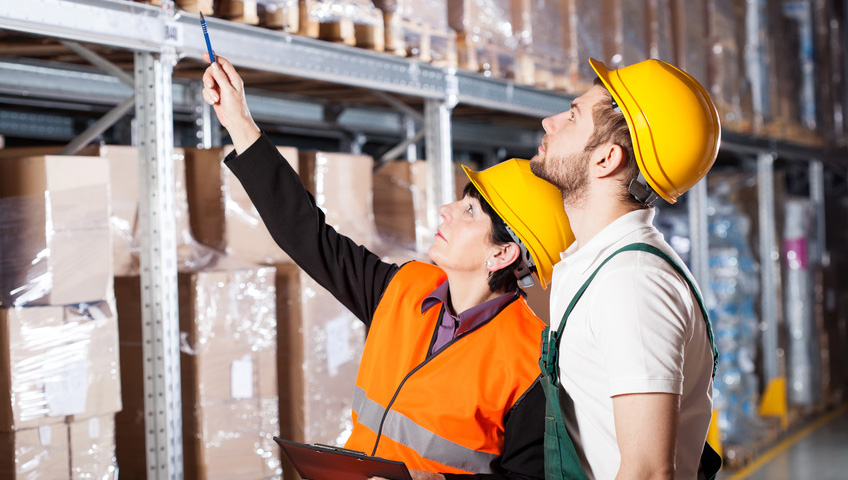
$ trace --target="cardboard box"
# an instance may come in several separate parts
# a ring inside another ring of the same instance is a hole
[[[373,215],[373,193],[372,180],[373,158],[365,155],[308,151],[300,154],[300,177],[307,190],[315,197],[316,204],[325,212],[327,224],[333,227],[340,233],[367,247],[377,239],[377,233]]]
[[[280,474],[279,449],[271,438],[278,434],[278,407],[276,366],[275,269],[270,267],[253,267],[234,270],[204,271],[178,274],[178,284],[181,342],[181,374],[183,417],[183,453],[186,478],[208,479],[221,478],[275,478]],[[121,318],[121,368],[123,372],[126,404],[124,411],[117,415],[116,450],[121,471],[133,478],[146,478],[144,448],[143,359],[142,355],[140,282],[138,277],[116,278],[116,297]]]
[[[281,437],[300,442],[343,445],[352,431],[351,408],[355,381],[365,340],[365,325],[295,265],[284,265],[277,269],[278,351],[280,427]],[[284,462],[284,478],[298,478],[288,462]]]
[[[92,145],[81,150],[80,155],[103,157],[109,164],[108,172],[110,199],[110,216],[109,220],[112,240],[113,264],[114,276],[139,275],[140,232],[139,227],[139,152],[137,147],[109,145]],[[186,189],[184,151],[180,148],[174,148],[174,156],[176,236],[179,268],[184,269],[199,268],[212,262],[210,252],[196,243],[189,226],[188,203]],[[62,147],[50,146],[22,147],[0,150],[0,159],[25,157],[41,155],[56,155]]]
[[[66,421],[66,416],[81,419],[113,412],[120,410],[120,376],[118,370],[117,327],[115,318],[105,301],[93,304],[70,307],[33,307],[9,309],[0,309],[0,367],[5,373],[0,376],[0,389],[10,392],[9,400],[0,404],[0,431],[13,431]]]
[[[0,303],[5,306],[44,305],[60,305],[98,300],[108,298],[113,268],[111,254],[111,241],[109,227],[109,166],[104,159],[96,157],[51,156],[0,159],[0,250],[3,254],[0,264],[0,280],[2,284]]]
[[[12,432],[0,432],[0,478],[9,480],[52,479],[63,479],[68,478],[70,465],[68,425],[61,423],[50,425],[44,425],[34,428]]]
[[[212,149],[186,149],[186,165],[188,204],[191,229],[197,241],[212,248],[255,264],[273,264],[291,262],[290,258],[274,241],[240,182],[222,162],[233,146]],[[278,147],[279,151],[294,169],[298,171],[298,150],[293,147]]]
[[[427,206],[426,199],[428,179],[428,165],[426,161],[409,162],[405,161],[395,161],[384,165],[373,174],[373,204],[375,223],[379,233],[394,242],[408,249],[425,253],[432,243],[435,227],[429,224],[427,217]]]
[[[117,469],[115,454],[115,428],[114,415],[110,414],[73,422],[69,424],[70,460],[70,479],[75,480],[111,480],[116,477]]]

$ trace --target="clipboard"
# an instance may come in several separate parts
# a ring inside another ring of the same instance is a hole
[[[366,480],[371,477],[376,476],[382,477],[392,480],[412,480],[410,473],[404,463],[377,457],[369,456],[363,453],[338,447],[317,444],[313,445],[298,443],[274,437],[274,441],[279,444],[286,456],[304,480]]]

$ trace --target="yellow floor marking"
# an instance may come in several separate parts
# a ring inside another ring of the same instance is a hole
[[[773,447],[751,464],[743,469],[733,473],[727,480],[744,480],[776,456],[789,448],[803,438],[822,426],[828,423],[841,414],[848,410],[848,403],[841,406],[832,412],[823,416],[823,417],[794,434]]]

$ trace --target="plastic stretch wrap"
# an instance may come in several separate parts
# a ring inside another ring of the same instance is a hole
[[[0,411],[0,431],[12,431],[65,421],[66,417],[83,418],[121,410],[116,319],[107,302],[62,307],[44,306],[0,309],[0,346],[5,350],[6,372],[0,379],[4,390],[11,393]]]
[[[573,2],[575,8],[571,11],[572,17],[568,22],[576,33],[570,37],[575,41],[570,45],[572,56],[576,62],[577,82],[575,86],[576,91],[582,94],[592,86],[596,74],[589,63],[587,58],[593,58],[604,61],[610,61],[604,50],[604,38],[614,34],[605,27],[604,4],[595,0],[564,0]]]
[[[649,58],[657,58],[675,65],[674,50],[673,11],[672,4],[673,0],[646,0],[648,5],[649,24],[648,28],[649,38]]]
[[[257,11],[261,25],[270,28],[281,29],[288,32],[297,32],[299,25],[299,9],[297,0],[257,0]]]
[[[181,343],[181,369],[184,461],[187,478],[278,478],[281,472],[279,450],[271,438],[279,434],[276,359],[276,310],[275,269],[271,267],[245,267],[178,274]],[[143,401],[140,286],[138,277],[116,278],[116,294],[121,321],[121,367],[124,372],[125,409],[116,416],[118,460],[122,470],[142,475],[145,469],[143,414]]]
[[[291,261],[289,257],[274,241],[244,189],[229,169],[223,165],[223,160],[234,147],[226,146],[212,149],[189,149],[185,150],[186,172],[186,186],[191,232],[190,237],[214,250],[251,263],[272,265]],[[294,169],[298,171],[298,150],[293,147],[278,147],[279,151]]]
[[[516,78],[519,83],[533,84],[542,88],[567,90],[571,88],[567,74],[568,59],[566,53],[564,39],[565,28],[564,13],[558,0],[527,0],[513,2],[513,29],[520,45],[519,70],[516,74]],[[526,79],[520,75],[527,75]]]
[[[750,103],[743,110],[742,99],[742,90],[745,79],[743,63],[745,40],[745,30],[746,8],[745,3],[731,0],[708,0],[707,5],[709,14],[708,31],[709,62],[708,67],[709,80],[708,89],[722,120],[722,125],[731,130],[740,131],[749,131],[751,127],[750,119]]]
[[[112,273],[112,257],[106,253],[111,249],[109,226],[109,168],[102,159],[92,157],[41,156],[0,159],[0,283],[0,306],[59,305],[108,299]]]
[[[117,476],[117,468],[115,456],[115,430],[114,415],[110,414],[73,422],[68,425],[71,455],[70,462],[71,480],[114,480]]]
[[[397,161],[385,165],[373,174],[374,215],[377,228],[381,234],[391,241],[408,249],[424,253],[429,249],[435,234],[435,227],[428,224],[427,215],[426,194],[428,174],[428,163],[424,161],[409,162]]]
[[[215,12],[216,16],[233,20],[242,23],[251,24],[256,25],[259,20],[257,10],[257,0],[215,0]]]
[[[360,24],[377,25],[380,21],[380,12],[373,5],[370,0],[305,0],[307,20],[320,23],[331,22],[336,22],[346,19],[351,19],[353,23]]]
[[[374,5],[382,11],[385,25],[386,51],[401,55],[414,57],[440,65],[456,67],[456,45],[455,33],[448,26],[448,0],[374,0]]]
[[[673,20],[680,30],[677,38],[678,44],[676,50],[678,58],[675,64],[688,73],[704,86],[709,85],[707,71],[707,27],[705,2],[696,2],[674,1],[673,8]]]
[[[758,321],[755,305],[759,298],[759,268],[753,256],[751,245],[751,219],[732,201],[733,189],[740,187],[739,182],[719,181],[716,188],[708,197],[709,225],[709,264],[710,294],[707,299],[717,347],[720,354],[714,384],[713,407],[719,411],[719,424],[725,444],[743,445],[750,442],[757,428],[759,396],[759,380],[755,372],[755,361],[758,345]]]
[[[480,71],[485,75],[506,78],[513,78],[515,71],[515,57],[519,41],[513,31],[512,10],[511,0],[448,0],[448,25],[457,32],[458,58],[460,67]]]
[[[7,480],[24,480],[63,479],[68,478],[70,462],[70,454],[68,432],[68,425],[60,423],[12,432],[0,432],[0,478]]]
[[[808,244],[810,232],[810,221],[813,213],[809,199],[791,198],[786,201],[783,243],[783,251],[785,258],[785,314],[788,337],[787,367],[788,399],[791,404],[807,407],[811,407],[821,399],[822,388],[820,372],[818,334],[813,317],[813,278],[810,269],[808,253]]]
[[[613,46],[614,50],[608,54],[613,66],[625,66],[640,62],[648,58],[649,50],[649,41],[648,30],[649,22],[648,15],[649,11],[646,4],[646,0],[614,0],[615,10],[620,32],[615,34]]]
[[[517,41],[513,33],[511,14],[512,8],[509,0],[448,0],[448,23],[455,31],[463,33],[471,33],[476,37],[474,41],[483,40],[488,40],[496,45],[514,49]]]
[[[280,322],[280,363],[281,429],[283,436],[300,441],[343,445],[352,431],[351,406],[355,380],[365,340],[364,324],[320,286],[298,268],[281,269],[278,279],[279,302],[281,307]]]

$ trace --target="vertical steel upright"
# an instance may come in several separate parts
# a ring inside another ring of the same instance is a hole
[[[145,432],[148,479],[181,479],[183,475],[182,423],[177,286],[177,271],[173,145],[172,72],[176,56],[173,47],[164,47],[159,54],[143,52],[135,52],[136,126],[139,151],[139,191],[142,192],[139,206],[142,320]]]
[[[767,386],[773,380],[783,377],[780,370],[778,335],[778,312],[777,283],[778,276],[777,261],[780,257],[777,247],[776,233],[774,179],[774,155],[770,153],[760,153],[757,157],[757,166],[759,233],[759,249],[761,276],[761,307],[763,327],[762,332],[762,351],[764,379]]]
[[[696,282],[705,298],[710,298],[706,291],[709,287],[709,254],[708,231],[708,195],[707,182],[708,176],[704,176],[687,194],[687,203],[690,232],[690,268]]]
[[[813,267],[817,269],[827,265],[828,261],[826,252],[825,233],[825,211],[823,163],[820,160],[814,159],[810,161],[808,168],[809,174],[809,194],[811,203],[814,213],[814,241],[812,245],[810,258],[812,262]]]
[[[429,169],[429,180],[427,188],[427,216],[429,225],[436,226],[440,223],[438,210],[441,205],[453,202],[455,198],[452,159],[451,128],[451,112],[456,100],[446,99],[429,99],[425,100],[426,157]]]

